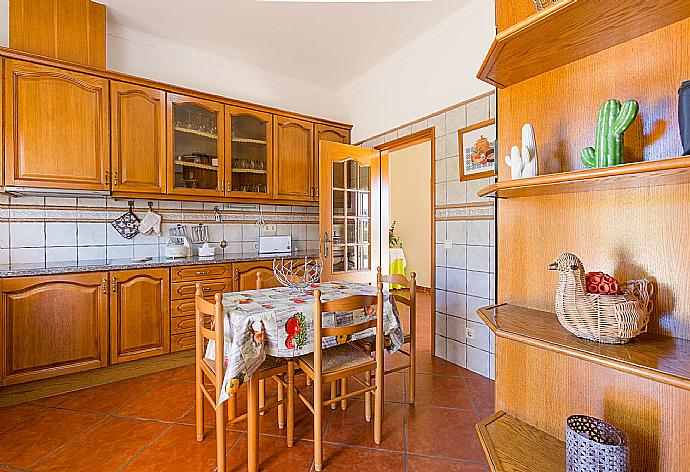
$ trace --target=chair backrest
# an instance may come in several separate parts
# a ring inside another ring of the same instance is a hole
[[[398,285],[403,287],[407,290],[402,290],[398,293],[394,294],[395,300],[400,303],[409,307],[410,313],[410,328],[411,334],[414,330],[411,328],[416,327],[416,301],[417,297],[416,292],[416,272],[411,272],[409,281],[404,275],[396,274],[382,275],[379,268],[377,279],[381,283],[385,283]],[[403,296],[404,291],[408,293],[409,297]]]
[[[314,366],[315,376],[320,378],[322,371],[322,341],[324,337],[335,336],[349,336],[370,328],[376,328],[376,362],[383,362],[383,286],[380,282],[377,286],[376,295],[354,295],[341,299],[325,302],[321,302],[321,290],[315,290],[314,295]],[[366,321],[353,326],[334,327],[322,328],[322,317],[323,313],[345,312],[359,310],[369,311],[375,304],[375,319]]]
[[[219,293],[214,296],[214,303],[209,302],[203,298],[203,292],[201,284],[197,282],[196,287],[195,305],[196,349],[196,358],[197,362],[203,362],[205,355],[205,346],[204,340],[214,341],[215,353],[214,374],[216,382],[216,399],[220,394],[220,386],[222,382],[224,374],[224,324],[223,315],[222,294]],[[212,320],[210,329],[205,326],[206,321],[210,318]]]

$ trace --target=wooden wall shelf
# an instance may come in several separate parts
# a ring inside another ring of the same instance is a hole
[[[488,326],[498,336],[596,363],[611,368],[675,386],[690,391],[690,341],[671,337],[646,333],[623,345],[600,344],[576,337],[568,332],[560,325],[556,314],[507,304],[502,304],[479,309],[477,313]]]
[[[566,447],[564,442],[501,411],[482,421],[475,426],[492,471],[524,471],[561,472],[565,470]]]
[[[500,32],[497,36],[478,74],[480,79],[500,88],[504,88],[599,52],[690,17],[690,0],[657,0],[645,2],[586,0],[561,0],[560,2]]]
[[[482,197],[505,198],[510,198],[594,191],[682,184],[690,182],[690,157],[675,158],[626,164],[611,167],[542,175],[536,177],[498,182],[479,191],[478,195]]]

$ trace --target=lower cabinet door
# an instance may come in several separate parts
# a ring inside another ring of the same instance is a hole
[[[13,278],[4,280],[0,283],[2,298],[2,329],[4,340],[0,348],[0,357],[2,361],[2,385],[15,384],[103,367],[107,366],[108,350],[108,273],[89,273],[84,274]]]
[[[262,288],[269,288],[278,287],[281,285],[277,280],[274,275],[272,262],[243,262],[234,264],[234,268],[236,289],[239,292],[257,289],[256,288],[257,276],[258,272],[262,274]]]
[[[143,269],[110,272],[110,359],[112,364],[170,353],[170,312],[169,269]]]

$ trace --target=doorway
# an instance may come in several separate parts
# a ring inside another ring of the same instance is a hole
[[[418,290],[417,345],[419,350],[434,353],[435,311],[435,292],[434,207],[435,203],[434,180],[434,129],[430,128],[376,147],[382,152],[382,163],[387,166],[382,168],[381,175],[383,192],[381,196],[383,227],[393,229],[391,237],[390,245],[382,244],[382,268],[385,273],[403,273],[408,279],[412,271],[416,273]],[[404,324],[410,323],[405,313],[400,312]]]

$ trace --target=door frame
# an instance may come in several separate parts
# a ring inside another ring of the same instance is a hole
[[[436,356],[435,349],[435,332],[436,324],[435,320],[436,308],[435,296],[436,288],[436,259],[435,204],[435,127],[430,127],[425,129],[397,139],[373,147],[381,152],[382,163],[387,163],[386,168],[381,168],[381,175],[382,193],[386,192],[386,201],[389,201],[388,188],[389,190],[389,177],[390,153],[423,143],[430,142],[431,149],[430,158],[431,174],[430,185],[431,239],[431,269],[430,273],[431,277],[430,297],[431,305],[431,345],[430,347],[432,356]],[[388,254],[387,245],[384,250],[382,243],[381,256],[383,262],[384,253]],[[388,227],[390,222],[386,212],[385,219],[386,226]],[[384,216],[382,211],[382,227]],[[380,197],[384,202],[384,195]]]

